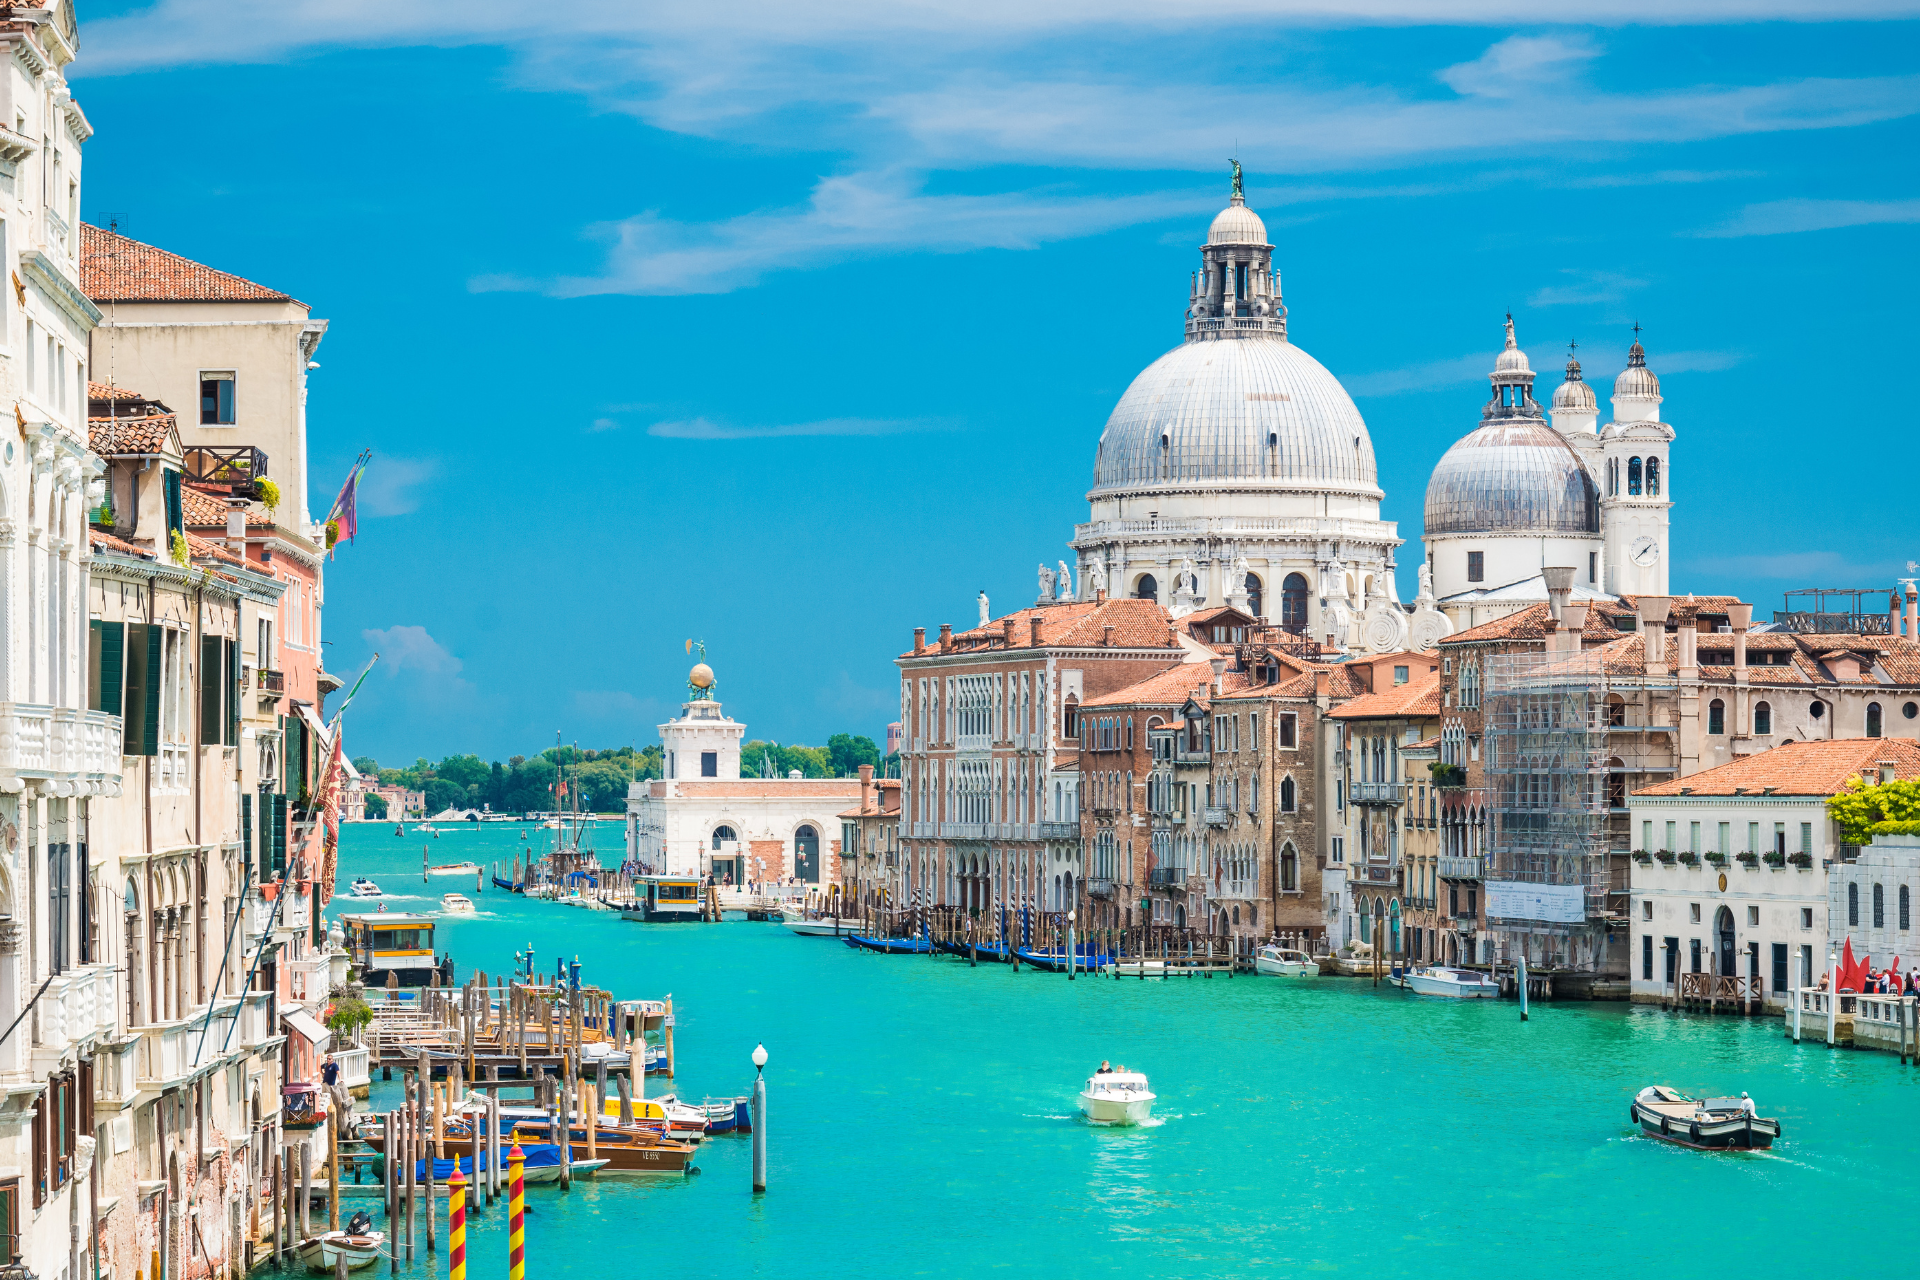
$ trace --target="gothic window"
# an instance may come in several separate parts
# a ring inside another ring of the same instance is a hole
[[[1246,575],[1245,586],[1249,601],[1248,610],[1254,617],[1262,616],[1263,594],[1262,582],[1257,575],[1250,573]]]
[[[1753,734],[1758,735],[1771,735],[1771,713],[1770,702],[1762,701],[1755,705],[1753,713]]]
[[[1658,458],[1654,456],[1648,456],[1645,463],[1645,479],[1646,495],[1651,496],[1658,496],[1660,492],[1660,463]]]
[[[1640,495],[1642,491],[1642,460],[1638,457],[1629,458],[1628,469],[1628,495]]]
[[[1709,711],[1708,734],[1713,735],[1723,735],[1725,731],[1725,704],[1723,700],[1716,698],[1710,702]]]
[[[1882,736],[1882,710],[1880,705],[1876,702],[1869,704],[1866,710],[1866,736],[1870,738],[1878,738]]]
[[[1157,582],[1151,574],[1144,574],[1137,583],[1135,591],[1135,598],[1150,600],[1157,600]]]
[[[1282,586],[1281,626],[1294,634],[1304,633],[1307,623],[1307,608],[1308,584],[1304,576],[1296,572],[1288,574]]]
[[[1289,776],[1282,779],[1279,790],[1280,811],[1284,813],[1291,813],[1296,811],[1296,790],[1294,780]]]

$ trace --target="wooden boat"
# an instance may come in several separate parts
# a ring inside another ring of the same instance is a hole
[[[364,1269],[380,1260],[384,1233],[372,1231],[361,1234],[350,1234],[345,1231],[328,1231],[302,1242],[296,1249],[297,1255],[309,1271],[328,1274],[335,1273],[337,1261],[344,1259],[347,1270]]]
[[[602,1125],[595,1128],[594,1158],[605,1162],[605,1172],[611,1175],[671,1172],[683,1172],[691,1166],[694,1150],[693,1145],[663,1138],[655,1127]],[[544,1141],[552,1137],[555,1127],[543,1119],[536,1121],[523,1120],[516,1123],[509,1140],[520,1143],[527,1134]],[[569,1135],[576,1168],[587,1159],[588,1148],[584,1128],[574,1128]]]
[[[843,940],[848,946],[886,954],[931,954],[935,948],[927,940],[918,938],[906,939],[874,938],[857,935],[850,935]]]
[[[1648,1135],[1702,1150],[1745,1150],[1769,1148],[1782,1131],[1778,1120],[1758,1117],[1749,1110],[1750,1098],[1736,1097],[1692,1099],[1668,1087],[1655,1085],[1642,1090],[1630,1106],[1630,1116]]]

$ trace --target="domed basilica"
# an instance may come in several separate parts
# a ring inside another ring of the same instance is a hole
[[[1434,472],[1426,498],[1426,555],[1414,604],[1401,605],[1394,582],[1397,525],[1382,520],[1374,450],[1363,417],[1336,377],[1288,338],[1287,312],[1263,221],[1245,203],[1236,166],[1231,201],[1212,222],[1189,291],[1184,341],[1136,376],[1099,437],[1089,521],[1074,530],[1082,599],[1104,592],[1157,600],[1177,615],[1226,604],[1323,643],[1358,653],[1430,648],[1449,633],[1546,598],[1542,568],[1571,565],[1589,592],[1666,592],[1667,501],[1663,495],[1671,430],[1658,421],[1659,389],[1637,341],[1613,391],[1614,421],[1601,430],[1595,394],[1571,359],[1549,420],[1532,397],[1533,373],[1509,323],[1480,427],[1453,445]]]

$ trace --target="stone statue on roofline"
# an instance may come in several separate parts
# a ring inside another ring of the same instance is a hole
[[[1055,584],[1055,573],[1042,562],[1038,568],[1039,600],[1044,602],[1053,599]]]
[[[1087,563],[1082,573],[1082,591],[1089,591],[1097,595],[1106,591],[1107,587],[1106,573],[1100,561],[1094,560]]]
[[[1072,574],[1065,561],[1061,559],[1058,563],[1056,590],[1056,599],[1063,601],[1069,601],[1073,600]]]

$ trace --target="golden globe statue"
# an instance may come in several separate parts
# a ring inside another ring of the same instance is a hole
[[[706,663],[702,662],[695,665],[691,670],[689,676],[689,682],[692,687],[703,690],[711,689],[715,677],[712,670]]]

